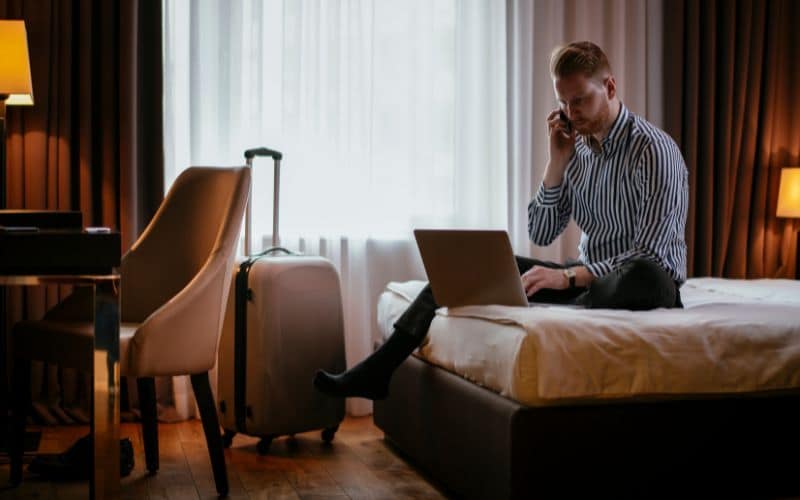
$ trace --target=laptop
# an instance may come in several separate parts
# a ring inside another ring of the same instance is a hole
[[[514,306],[528,306],[528,301],[520,279],[520,275],[506,230],[415,229],[414,233],[427,275],[436,301],[441,306],[452,307],[495,304]]]

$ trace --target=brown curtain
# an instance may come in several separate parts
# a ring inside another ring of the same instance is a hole
[[[0,0],[0,15],[7,19],[25,19],[29,39],[35,106],[28,108],[8,108],[8,164],[7,195],[9,208],[77,209],[82,211],[85,225],[106,225],[122,231],[123,248],[129,247],[153,215],[163,196],[162,82],[161,5],[159,0],[117,1]]]
[[[690,174],[690,205],[687,223],[688,271],[690,276],[721,276],[735,278],[793,278],[796,274],[797,239],[792,220],[775,218],[780,168],[800,164],[800,45],[800,2],[789,0],[669,0],[669,12],[665,17],[665,120],[667,130],[678,142],[684,154]]]
[[[163,197],[162,66],[161,4],[160,0],[0,0],[0,18],[25,20],[28,35],[35,105],[29,108],[8,108],[7,170],[6,189],[9,208],[81,210],[85,225],[108,226],[121,231],[124,252],[135,240],[155,212]],[[45,290],[8,289],[9,324],[23,317],[38,318],[66,292],[53,287]],[[53,366],[34,379],[34,389],[56,398],[53,389],[60,384],[75,385],[75,376],[63,377]]]

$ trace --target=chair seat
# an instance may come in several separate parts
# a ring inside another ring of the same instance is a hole
[[[91,323],[74,321],[37,320],[39,321],[22,321],[14,325],[13,332],[13,347],[15,356],[27,359],[43,361],[81,370],[86,370],[92,365],[93,351],[93,328]],[[125,375],[128,371],[130,343],[139,327],[139,323],[121,323],[120,328],[120,374]]]

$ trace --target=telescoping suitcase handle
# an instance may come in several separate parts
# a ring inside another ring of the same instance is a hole
[[[259,148],[255,148],[246,150],[244,154],[247,160],[252,160],[253,157],[258,156],[269,156],[278,161],[282,160],[282,153],[275,150],[273,150],[263,147]]]
[[[268,156],[274,159],[274,186],[273,217],[272,246],[277,248],[279,244],[279,203],[280,163],[283,156],[281,152],[264,147],[245,150],[244,154],[248,168],[252,168],[253,158],[257,156]],[[251,210],[252,196],[250,196],[246,209],[245,232],[245,253],[250,256],[251,248],[251,238],[250,234],[251,222]]]

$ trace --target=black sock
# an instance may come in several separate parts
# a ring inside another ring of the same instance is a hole
[[[321,370],[316,373],[313,382],[316,389],[330,396],[339,397],[361,397],[369,399],[384,399],[388,394],[388,384],[394,371],[419,345],[424,337],[420,338],[410,335],[397,327],[394,332],[380,348],[368,357],[348,370],[338,375],[333,375]]]

